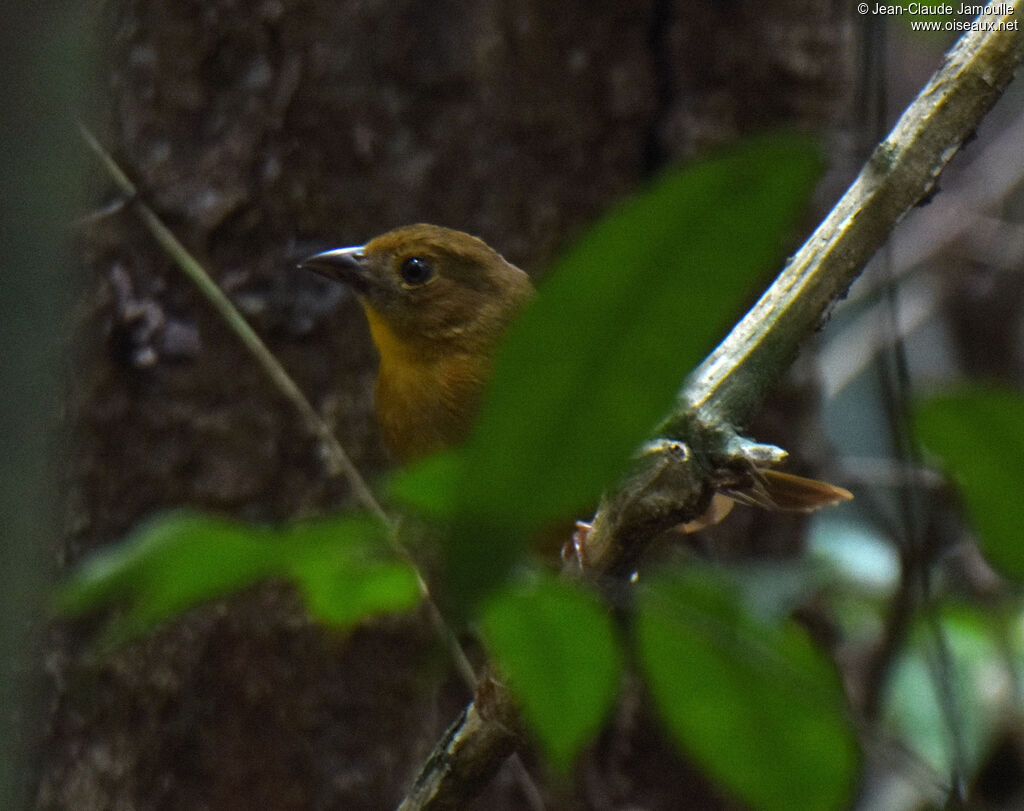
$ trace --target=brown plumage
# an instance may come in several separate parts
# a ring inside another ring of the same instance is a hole
[[[528,276],[476,237],[439,226],[420,224],[393,229],[363,245],[318,253],[303,262],[302,266],[352,286],[364,310],[381,360],[375,394],[376,414],[384,441],[397,460],[406,462],[463,441],[472,426],[493,367],[499,343],[534,291]],[[768,509],[808,511],[853,497],[845,490],[826,483],[773,471],[752,469],[740,477],[731,474],[723,478],[715,509],[693,525],[694,529],[720,520],[728,512],[723,497]]]
[[[302,265],[349,284],[355,291],[368,319],[371,333],[381,359],[375,395],[377,416],[385,444],[399,461],[408,461],[463,440],[473,423],[486,384],[491,375],[498,343],[534,291],[528,276],[476,237],[439,226],[420,224],[394,229],[359,247],[323,252],[306,260]]]

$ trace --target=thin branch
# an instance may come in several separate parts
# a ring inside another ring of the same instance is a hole
[[[912,207],[931,193],[943,168],[971,134],[1011,80],[1024,55],[1024,33],[1018,30],[1024,0],[1016,0],[1003,18],[980,15],[980,21],[1011,23],[1014,30],[968,32],[865,166],[859,177],[755,306],[686,382],[675,414],[661,426],[667,439],[643,455],[640,470],[601,505],[587,539],[588,569],[605,573],[623,573],[655,533],[694,516],[710,483],[698,481],[705,472],[687,442],[700,437],[700,426],[730,426],[746,419],[761,400],[767,387],[779,378],[794,357],[800,343],[819,326],[893,228]],[[400,810],[460,808],[495,773],[509,748],[518,743],[514,724],[488,720],[476,701],[451,726],[424,765]],[[678,488],[670,504],[671,486]]]
[[[272,381],[277,390],[297,409],[310,433],[320,442],[330,476],[344,475],[358,503],[390,527],[391,521],[327,423],[322,418],[284,368],[212,278],[148,205],[139,199],[136,187],[87,127],[79,122],[78,127],[84,140],[99,158],[119,189],[134,205],[139,216],[155,239],[215,309]]]
[[[444,620],[417,565],[399,539],[399,524],[387,514],[325,420],[318,413],[288,373],[213,279],[149,206],[139,199],[135,185],[85,125],[79,122],[78,127],[84,140],[99,158],[119,189],[133,205],[148,230],[177,265],[197,287],[262,368],[277,389],[298,411],[310,433],[318,439],[330,476],[343,475],[351,487],[357,503],[381,521],[387,530],[387,538],[393,549],[412,566],[434,630],[447,648],[462,679],[472,691],[478,682],[473,667],[454,632]]]
[[[831,309],[906,213],[933,192],[939,175],[1011,81],[1024,55],[1024,34],[1019,30],[1023,3],[1018,0],[1004,17],[978,16],[983,23],[1007,23],[1012,30],[967,32],[865,165],[857,179],[760,300],[692,375],[681,396],[681,411],[699,408],[707,418],[740,425],[762,399],[766,387],[779,378],[794,356],[800,343],[826,319]]]
[[[472,796],[485,787],[497,769],[514,750],[520,736],[516,709],[507,690],[499,683],[485,679],[481,681],[476,697],[449,728],[427,761],[397,811],[418,811],[422,809],[461,809]]]
[[[899,231],[889,243],[894,273],[900,275],[957,249],[957,242],[967,240],[973,248],[975,237],[978,243],[1000,245],[999,255],[980,259],[983,263],[1006,267],[1017,267],[1012,261],[1008,264],[1002,250],[1007,237],[991,233],[997,228],[1006,228],[1009,224],[1001,218],[992,216],[1006,196],[1024,180],[1024,165],[1021,161],[1021,146],[1024,142],[1024,110],[1020,110],[998,133],[988,133],[985,149],[977,154],[966,152],[957,169],[956,190],[942,193]],[[868,299],[873,293],[873,285],[866,279],[851,290],[846,302],[851,303]]]

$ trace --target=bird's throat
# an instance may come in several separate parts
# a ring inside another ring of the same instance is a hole
[[[370,306],[364,304],[363,308],[366,314],[372,339],[379,353],[382,365],[416,365],[423,357],[423,348],[399,336],[382,316]]]
[[[376,412],[385,443],[399,461],[408,461],[438,449],[460,443],[472,425],[485,383],[490,374],[489,358],[460,353],[431,351],[432,347],[402,339],[379,314],[365,306],[372,337],[381,359],[376,388]]]

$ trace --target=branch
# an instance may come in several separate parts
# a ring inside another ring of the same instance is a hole
[[[319,414],[287,371],[204,268],[191,254],[153,210],[140,199],[135,185],[88,128],[79,122],[79,133],[100,160],[119,189],[134,206],[137,213],[152,236],[213,307],[268,376],[274,386],[299,412],[308,431],[319,440],[322,455],[330,476],[343,475],[353,492],[356,502],[381,522],[386,530],[388,540],[395,552],[412,565],[433,628],[451,655],[461,677],[471,689],[477,685],[475,672],[455,634],[447,624],[432,597],[427,583],[418,566],[399,539],[399,525],[383,508],[326,421]]]
[[[1024,57],[1024,38],[1019,22],[1024,0],[1017,0],[998,23],[1009,23],[1015,30],[967,32],[947,56],[946,60],[866,163],[856,180],[750,311],[686,381],[673,414],[659,427],[659,435],[678,442],[661,442],[661,448],[645,454],[632,482],[657,479],[656,471],[672,465],[701,463],[708,456],[742,457],[748,450],[736,444],[733,427],[747,420],[771,384],[782,376],[804,339],[819,328],[839,299],[906,213],[933,192],[939,175],[1002,93]],[[641,492],[626,495],[617,492],[596,517],[588,542],[588,564],[600,571],[620,571],[623,556],[638,557],[646,540],[654,537],[646,529],[638,534],[635,521],[623,521],[619,505],[625,500],[632,512],[644,512],[645,494]],[[663,493],[654,493],[649,513],[661,514],[661,520],[648,529],[670,529],[675,519],[690,520],[685,509],[698,502],[700,494],[692,493],[673,510],[666,510]],[[680,460],[679,443],[689,443],[687,461]],[[979,21],[995,23],[995,18],[980,14]],[[679,472],[675,477],[690,480]]]
[[[275,387],[299,412],[308,431],[319,440],[329,476],[343,475],[360,505],[390,528],[393,524],[329,426],[312,405],[289,374],[213,279],[149,206],[140,200],[135,185],[88,128],[79,122],[78,127],[82,137],[100,160],[119,189],[135,207],[139,216],[153,237],[213,307],[268,376]]]
[[[626,573],[651,539],[670,527],[699,515],[711,492],[709,457],[718,454],[762,462],[777,461],[769,446],[759,446],[736,437],[731,427],[749,417],[771,383],[779,378],[795,356],[800,343],[826,320],[830,311],[906,212],[933,192],[938,176],[1008,85],[1024,55],[1024,34],[1018,29],[1024,0],[1017,0],[998,22],[1011,24],[1013,30],[967,32],[947,56],[946,61],[873,154],[851,187],[752,309],[689,378],[679,396],[677,408],[658,431],[667,438],[651,445],[641,457],[639,469],[600,505],[586,542],[586,574]],[[497,771],[506,753],[519,742],[515,724],[489,719],[475,701],[450,728],[424,765],[400,811],[459,808]],[[492,683],[503,695],[497,703],[505,707],[510,701],[502,686]],[[981,23],[997,22],[997,18],[980,15]]]
[[[685,414],[698,407],[706,416],[735,424],[743,422],[762,398],[766,387],[779,378],[794,356],[800,343],[826,319],[834,303],[841,297],[871,257],[883,245],[892,229],[913,206],[933,193],[939,175],[1008,85],[1024,55],[1024,35],[1019,29],[1023,5],[1017,0],[1009,13],[998,20],[1018,30],[968,32],[964,36],[865,165],[857,179],[760,300],[693,374],[680,396],[679,412]],[[996,19],[982,14],[977,20],[987,23]]]
[[[518,715],[510,694],[501,683],[482,677],[477,688],[475,698],[449,728],[424,765],[418,777],[397,811],[418,811],[422,809],[462,809],[467,801],[485,787],[496,770],[513,751],[520,738]]]

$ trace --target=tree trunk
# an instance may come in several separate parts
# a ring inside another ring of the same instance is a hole
[[[714,0],[399,2],[123,0],[105,5],[99,26],[106,48],[104,105],[85,116],[158,213],[207,266],[319,409],[329,416],[358,466],[371,476],[387,467],[372,421],[373,353],[360,312],[347,292],[294,267],[297,259],[322,247],[356,244],[398,224],[426,220],[476,233],[536,277],[587,224],[665,165],[752,130],[788,126],[829,133],[839,119],[837,101],[849,82],[849,22],[828,0],[787,0],[771,3]],[[39,759],[37,807],[45,809],[246,809],[387,808],[396,804],[434,740],[466,701],[420,617],[380,620],[344,638],[308,622],[294,593],[273,583],[189,615],[107,659],[89,658],[90,622],[63,623],[51,630],[45,656],[52,700]],[[70,508],[62,559],[69,566],[157,510],[186,504],[263,522],[322,512],[345,502],[344,483],[325,477],[313,440],[240,346],[126,209],[93,220],[82,232],[79,273],[88,278],[74,337],[79,363],[68,412],[76,443],[66,463]],[[666,809],[709,802],[640,709],[625,707],[587,758],[567,807],[608,807],[619,801]],[[480,808],[522,808],[514,780],[498,778]]]

